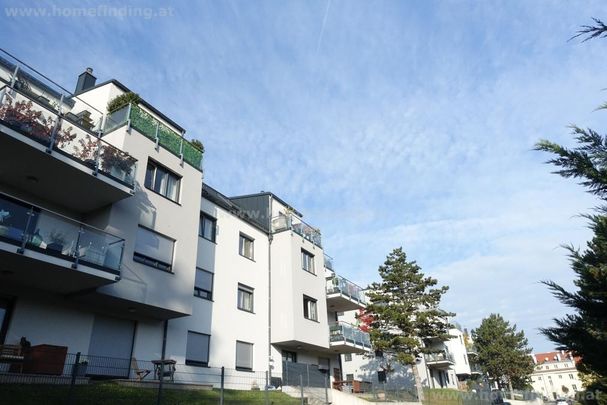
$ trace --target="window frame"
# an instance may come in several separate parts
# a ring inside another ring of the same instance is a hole
[[[173,266],[175,251],[176,240],[155,230],[149,228],[140,224],[139,223],[138,230],[142,229],[146,231],[168,240],[172,242],[171,257],[171,263],[168,263],[156,258],[151,257],[137,251],[137,239],[136,237],[135,246],[133,252],[133,261],[156,269],[162,271],[173,274]]]
[[[254,288],[238,282],[237,293],[237,309],[246,312],[250,313],[254,313],[255,304],[254,303]],[[241,308],[241,292],[244,293],[250,294],[251,309],[244,307],[245,300],[243,298],[243,305]]]
[[[344,356],[344,362],[348,362],[352,361],[352,353],[345,353]]]
[[[310,320],[315,322],[319,322],[318,317],[318,300],[315,299],[306,295],[303,295],[303,314],[305,319]],[[314,313],[315,317],[310,317],[312,310],[311,312],[312,307],[308,304],[314,304]]]
[[[284,362],[297,363],[297,352],[285,350],[283,350],[282,353],[282,359]]]
[[[210,356],[210,341],[211,335],[199,332],[188,330],[186,335],[188,338],[190,333],[196,335],[207,336],[207,357],[206,362],[197,360],[192,360],[187,358],[187,344],[189,340],[186,337],[186,355],[185,364],[187,365],[201,367],[208,367]]]
[[[254,356],[254,344],[252,343],[239,340],[236,340],[235,351],[235,369],[239,371],[247,371],[252,372],[253,370]],[[240,366],[238,365],[239,361],[238,356],[238,347],[239,343],[244,345],[248,345],[249,346],[251,350],[250,355],[250,359],[251,367],[246,367]]]
[[[254,261],[254,251],[255,251],[254,247],[254,243],[255,239],[241,232],[239,234],[239,252],[240,256],[244,257],[250,260]],[[251,246],[251,255],[250,257],[245,254],[246,252],[246,241],[250,242]]]
[[[144,186],[149,190],[177,204],[180,204],[181,190],[181,184],[182,176],[179,175],[165,166],[150,158],[148,158],[144,182]],[[166,184],[164,186],[164,190],[156,190],[157,186],[157,180],[158,168],[166,172],[167,176]],[[168,194],[169,176],[172,176],[176,181],[176,186],[175,199],[171,198]],[[148,178],[149,169],[150,165],[154,167],[152,178]],[[148,183],[149,180],[151,184]]]
[[[311,274],[316,275],[315,256],[315,255],[306,250],[302,248],[301,251],[301,262],[302,270],[306,271],[306,272]],[[306,268],[306,263],[308,264],[310,268]],[[308,260],[305,259],[307,258]]]
[[[196,281],[195,280],[194,289],[194,296],[203,299],[211,301],[213,301],[213,297],[214,277],[214,273],[206,270],[199,267],[196,267],[196,272],[201,271],[207,273],[211,275],[211,283],[210,290],[207,290],[203,288],[201,288],[196,285]],[[207,296],[205,296],[201,293],[207,293]]]
[[[217,229],[217,219],[214,217],[202,211],[200,212],[199,227],[199,237],[200,237],[211,242],[216,243]],[[206,219],[212,223],[212,234],[210,239],[204,236],[205,232],[204,220]]]

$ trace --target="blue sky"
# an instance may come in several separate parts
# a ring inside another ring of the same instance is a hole
[[[566,311],[539,282],[548,278],[571,286],[572,275],[561,243],[583,246],[590,234],[579,214],[598,204],[579,185],[551,174],[545,156],[531,149],[542,136],[572,146],[567,124],[605,128],[605,113],[592,111],[607,98],[601,90],[607,86],[607,39],[582,43],[566,40],[593,16],[607,19],[605,1],[329,1],[256,1],[240,0],[169,3],[90,2],[90,6],[171,8],[169,17],[8,17],[4,8],[0,30],[2,46],[67,87],[74,87],[77,74],[90,65],[99,79],[117,78],[186,128],[188,137],[200,139],[205,145],[205,181],[230,196],[270,189],[302,211],[309,222],[322,229],[327,253],[334,257],[338,272],[363,285],[377,279],[377,268],[391,249],[400,246],[430,274],[451,287],[443,307],[457,313],[457,322],[474,329],[486,315],[496,311],[525,330],[536,351],[553,347],[536,330]],[[80,2],[61,2],[60,9],[89,6]],[[22,1],[6,0],[2,7],[23,7]],[[31,2],[32,6],[53,10],[53,3]]]

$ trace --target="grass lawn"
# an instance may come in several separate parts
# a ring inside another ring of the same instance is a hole
[[[157,398],[157,390],[149,388],[138,388],[121,386],[114,383],[99,383],[74,387],[74,405],[155,405]],[[67,405],[69,386],[49,385],[36,385],[2,384],[0,388],[0,405]],[[189,391],[185,390],[167,390],[163,390],[162,401],[163,405],[219,404],[220,392],[216,390]],[[265,393],[261,391],[224,390],[224,405],[237,404],[265,405]],[[298,405],[300,401],[280,392],[269,392],[270,404],[279,405]]]

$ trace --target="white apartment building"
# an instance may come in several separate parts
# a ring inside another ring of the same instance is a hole
[[[170,357],[184,374],[208,367],[224,367],[242,372],[268,370],[288,383],[283,365],[296,363],[325,371],[334,380],[342,380],[340,354],[369,351],[369,335],[337,319],[337,312],[364,308],[360,287],[336,275],[324,252],[319,230],[302,221],[302,214],[270,191],[229,198],[203,182],[202,153],[184,138],[185,130],[145,100],[107,113],[108,102],[131,91],[116,79],[97,84],[90,68],[80,75],[74,95],[14,59],[0,58],[0,344],[17,344],[23,336],[34,345],[66,346],[68,351],[114,359],[122,368],[87,366],[90,376],[129,377],[131,359],[151,360]]]
[[[462,388],[462,383],[469,380],[478,378],[481,374],[478,366],[475,362],[476,353],[471,342],[466,342],[465,332],[457,325],[448,332],[453,337],[447,341],[434,340],[430,339],[427,347],[431,349],[436,353],[426,354],[418,359],[417,368],[423,386],[429,388],[448,388],[457,389]],[[363,387],[380,383],[385,375],[386,384],[407,389],[413,392],[415,388],[415,382],[412,367],[388,362],[380,353],[366,353],[364,354],[346,354],[342,355],[343,372],[347,381],[353,381],[352,385],[356,387]],[[344,313],[343,318],[351,322],[356,322],[356,312]]]
[[[576,368],[577,359],[569,352],[563,351],[555,351],[551,352],[531,354],[535,365],[534,373],[531,376],[532,384],[534,391],[548,398],[553,399],[564,397],[573,397],[577,391],[583,391],[583,386]]]

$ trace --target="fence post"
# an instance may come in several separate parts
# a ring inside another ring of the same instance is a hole
[[[269,393],[268,389],[269,385],[269,375],[267,369],[265,372],[265,405],[269,405]]]
[[[225,367],[222,366],[221,369],[220,388],[220,405],[223,405],[224,403],[224,391],[225,371]]]
[[[304,405],[304,392],[303,379],[303,375],[300,374],[300,391],[301,405]]]
[[[77,352],[75,360],[73,366],[72,364],[71,378],[70,387],[68,395],[68,405],[74,404],[73,403],[73,392],[75,384],[77,374],[79,366],[81,353]]]

